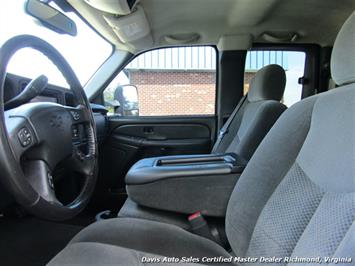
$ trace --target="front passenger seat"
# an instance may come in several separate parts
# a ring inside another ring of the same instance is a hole
[[[237,106],[221,130],[218,138],[213,148],[211,153],[223,153],[232,152],[237,154],[248,161],[254,153],[260,143],[282,113],[286,110],[286,106],[280,103],[284,93],[286,82],[286,75],[284,69],[280,66],[275,64],[271,64],[259,70],[251,81],[248,94],[242,98]]]
[[[308,98],[294,105],[283,114],[260,145],[241,176],[233,192],[228,205],[226,220],[227,235],[234,255],[238,258],[282,258],[281,262],[270,264],[283,265],[306,264],[308,258],[308,263],[318,264],[317,258],[320,257],[321,262],[334,265],[336,261],[327,261],[328,258],[339,258],[343,264],[355,259],[355,83],[355,12],[342,28],[335,42],[331,61],[332,77],[339,86],[337,89]],[[189,257],[200,258],[199,262],[205,264],[204,257],[228,257],[232,255],[216,243],[188,232],[176,226],[141,219],[115,218],[92,224],[79,233],[64,250],[51,261],[49,265],[105,265],[142,265],[142,258]],[[243,265],[263,265],[259,260],[249,263],[238,261]],[[158,265],[172,265],[167,262]]]

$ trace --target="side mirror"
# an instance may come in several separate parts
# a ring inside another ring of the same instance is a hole
[[[77,36],[77,30],[75,22],[65,15],[53,7],[44,2],[37,0],[27,0],[25,5],[25,9],[26,13],[37,19],[45,26],[50,29],[62,34],[68,34],[72,36]]]
[[[133,85],[123,85],[117,87],[114,94],[114,100],[119,102],[120,106],[119,107],[115,109],[115,113],[120,114],[123,116],[137,116],[139,115],[139,111],[138,92],[137,87]]]

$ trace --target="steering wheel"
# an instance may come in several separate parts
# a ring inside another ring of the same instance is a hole
[[[51,220],[63,220],[72,218],[85,208],[95,187],[97,175],[97,144],[94,120],[88,100],[78,79],[69,64],[64,58],[53,46],[41,39],[30,35],[20,35],[9,40],[0,48],[0,167],[2,183],[14,197],[17,202],[30,212],[39,217]],[[8,62],[15,53],[22,48],[32,48],[47,56],[62,73],[74,95],[76,107],[69,107],[54,103],[28,103],[4,112],[4,86]],[[57,199],[52,174],[54,169],[60,163],[64,163],[83,177],[81,188],[77,196],[71,203],[64,205]]]

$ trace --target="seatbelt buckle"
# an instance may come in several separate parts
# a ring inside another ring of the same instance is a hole
[[[188,220],[190,224],[191,230],[197,233],[197,232],[204,231],[209,233],[209,228],[207,223],[205,219],[202,215],[201,211],[198,211],[188,216]]]
[[[191,224],[195,224],[196,222],[200,222],[204,221],[207,224],[203,216],[202,215],[201,211],[197,211],[199,212],[196,212],[188,216],[188,220],[190,223]]]
[[[205,219],[202,215],[201,211],[198,211],[188,216],[188,220],[190,224],[191,231],[196,234],[198,235],[212,240],[215,241],[215,240]]]

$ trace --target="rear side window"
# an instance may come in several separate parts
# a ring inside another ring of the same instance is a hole
[[[201,47],[187,47],[165,48],[146,52],[139,55],[129,64],[119,74],[111,83],[104,92],[104,97],[106,104],[110,112],[123,116],[167,116],[202,115],[215,115],[216,89],[216,52],[215,48],[207,46]]]
[[[260,50],[256,51],[249,51],[247,54],[245,71],[244,80],[244,94],[246,94],[249,89],[250,80],[254,77],[256,72],[263,67],[272,64],[277,64],[281,66],[285,69],[286,73],[287,82],[286,83],[285,92],[282,101],[288,107],[297,102],[301,100],[302,92],[302,85],[298,84],[298,79],[304,76],[305,61],[306,57],[305,53],[300,51],[264,50]]]

